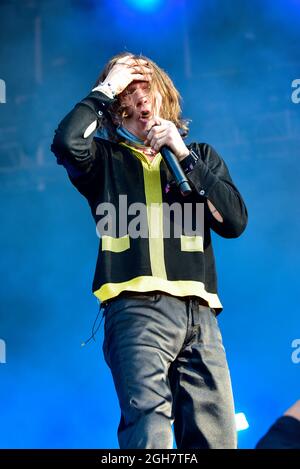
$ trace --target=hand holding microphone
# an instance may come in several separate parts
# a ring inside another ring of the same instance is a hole
[[[146,145],[150,145],[156,152],[160,151],[169,170],[173,176],[176,183],[183,195],[187,195],[191,192],[191,188],[185,174],[182,169],[179,163],[184,158],[189,155],[189,151],[182,139],[174,123],[161,118],[156,117],[150,120],[146,128],[147,136],[144,142]]]

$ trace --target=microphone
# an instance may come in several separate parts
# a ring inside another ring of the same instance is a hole
[[[161,147],[160,152],[169,170],[173,176],[174,180],[180,191],[183,196],[190,194],[192,190],[184,172],[180,165],[178,160],[168,147],[164,145]]]

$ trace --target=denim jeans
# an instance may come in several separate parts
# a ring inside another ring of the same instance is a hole
[[[214,309],[204,304],[200,298],[194,297],[179,298],[161,292],[137,293],[125,293],[109,302],[104,310],[104,332],[103,351],[105,360],[111,371],[120,406],[121,416],[117,432],[120,449],[134,448],[173,449],[173,439],[172,424],[174,424],[174,432],[177,449],[228,448],[236,448],[236,435],[233,400],[230,377],[222,339]]]

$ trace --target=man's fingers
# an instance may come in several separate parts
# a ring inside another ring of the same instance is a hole
[[[153,125],[148,133],[147,138],[149,141],[154,137],[158,136],[165,132],[166,132],[166,128],[162,126],[158,125]]]
[[[118,60],[115,64],[116,65],[124,65],[130,68],[135,67],[146,67],[150,68],[150,67],[149,63],[145,60],[137,60],[130,58],[132,57],[126,57],[128,58],[123,58]]]
[[[158,150],[164,145],[166,137],[167,137],[167,132],[163,132],[165,133],[160,134],[159,138],[155,138],[155,141],[151,142],[151,146],[156,150]]]
[[[126,59],[126,63],[136,65],[142,64],[143,65],[149,65],[147,60],[143,59],[134,59],[131,57],[127,56],[128,58]]]
[[[116,62],[116,64],[120,64],[118,63],[124,64],[125,62],[125,64],[135,61],[136,63],[136,60],[131,57],[133,56],[129,55],[126,55],[126,56],[119,58]],[[141,60],[142,62],[142,59]]]
[[[149,75],[143,74],[145,75],[139,74],[132,74],[132,81],[149,81],[151,80],[151,76]]]
[[[149,136],[148,135],[145,141],[145,142],[150,144],[153,148],[157,148],[157,145],[163,145],[163,143],[168,135],[168,133],[166,129],[163,130],[163,131],[158,134],[156,134],[149,138]]]
[[[126,62],[128,66],[150,66],[148,62],[144,60],[132,60],[128,62]]]
[[[148,122],[148,123],[145,130],[148,132],[153,128],[151,127],[157,126],[161,126],[162,124],[162,122],[160,118],[154,117]]]
[[[153,74],[153,70],[152,69],[148,67],[132,66],[133,67],[129,67],[130,71],[130,73],[150,74]]]

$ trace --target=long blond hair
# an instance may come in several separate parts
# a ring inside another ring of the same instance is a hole
[[[146,60],[153,71],[150,86],[150,92],[153,93],[158,90],[162,97],[162,103],[160,113],[161,118],[171,121],[175,124],[183,138],[187,136],[189,130],[188,128],[189,120],[181,118],[181,97],[173,82],[166,72],[153,61],[147,57],[142,55],[138,55],[128,52],[123,52],[114,56],[109,60],[100,74],[94,86],[95,87],[101,82],[105,80],[110,71],[119,59],[128,56],[137,61],[137,65],[139,65],[139,60]],[[116,133],[115,130],[116,125],[122,121],[122,108],[118,98],[110,108],[110,114],[112,118],[103,117],[100,126],[106,130],[110,139],[118,142],[120,139]]]

